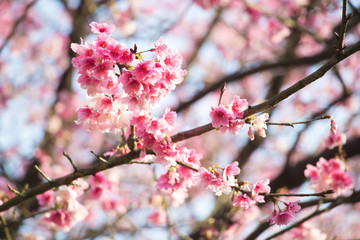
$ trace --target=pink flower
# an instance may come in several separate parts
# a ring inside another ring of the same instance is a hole
[[[38,201],[40,206],[43,206],[51,204],[54,200],[54,192],[53,190],[49,190],[45,192],[36,196],[36,197]]]
[[[304,171],[304,175],[310,178],[310,187],[318,191],[322,191],[326,190],[331,189],[335,191],[335,196],[348,192],[353,186],[353,180],[351,176],[346,172],[346,168],[344,163],[340,159],[334,158],[328,161],[324,158],[320,158],[318,162],[316,163],[316,167],[308,164],[306,170]]]
[[[274,210],[272,214],[272,215],[269,220],[271,225],[276,223],[276,224],[280,226],[281,225],[286,225],[292,221],[294,217],[294,214],[290,211],[280,211],[278,212]]]
[[[99,186],[97,186],[93,187],[90,191],[90,195],[92,199],[99,199],[103,194],[103,188]]]
[[[96,185],[105,183],[107,181],[105,176],[103,172],[97,172],[95,175],[91,176],[91,177],[90,181],[91,185]]]
[[[297,203],[300,201],[298,201],[294,202],[286,203],[287,209],[285,210],[292,212],[294,214],[300,211],[301,209],[301,208]]]
[[[232,186],[236,184],[235,176],[239,174],[240,172],[240,168],[238,166],[238,162],[236,161],[226,166],[223,173],[223,178],[227,181],[228,181],[231,186],[232,184]]]
[[[233,135],[237,135],[239,131],[239,128],[244,126],[245,122],[243,120],[232,118],[234,117],[229,117],[229,120],[228,125],[223,125],[220,129],[221,132],[224,133],[227,131],[228,131]]]
[[[235,117],[240,118],[243,116],[243,111],[248,107],[248,103],[246,99],[239,99],[241,98],[237,95],[235,95],[233,100],[231,104],[230,103],[230,108],[232,111]]]
[[[243,209],[245,210],[252,206],[253,205],[257,203],[246,194],[237,194],[239,195],[235,196],[232,202],[232,205],[236,207],[239,206]]]
[[[214,107],[213,108],[210,114],[210,116],[212,119],[212,126],[215,128],[217,128],[221,126],[225,126],[228,125],[229,119],[229,114],[227,110],[221,105],[220,106]]]
[[[253,197],[256,202],[261,203],[265,202],[264,200],[264,196],[259,194],[262,193],[269,193],[271,189],[269,185],[270,181],[269,179],[266,179],[259,181],[253,185],[252,193]]]
[[[346,135],[342,133],[341,132],[338,128],[336,133],[335,135],[333,131],[331,131],[328,137],[325,141],[325,145],[326,145],[328,149],[332,149],[337,146],[342,145],[346,143]]]
[[[72,219],[70,215],[67,211],[63,210],[59,210],[55,211],[52,211],[50,217],[46,218],[46,221],[53,223],[57,225],[62,228],[68,229],[72,224]]]
[[[317,181],[318,177],[319,179],[320,172],[318,168],[312,165],[308,164],[307,163],[306,168],[304,172],[305,177],[310,178],[311,178],[312,181]]]
[[[201,167],[199,171],[199,176],[203,185],[212,191],[218,196],[222,195],[222,193],[229,194],[231,191],[231,187],[229,183],[230,182],[225,181],[221,175],[216,171],[214,169],[213,173],[202,167]]]
[[[165,44],[163,44],[163,37],[160,37],[156,43],[155,45],[155,49],[154,50],[159,59],[160,60],[164,60],[168,54],[169,50],[170,51],[167,45]]]
[[[179,189],[181,185],[180,181],[179,172],[178,174],[175,170],[171,170],[171,168],[169,171],[160,176],[160,177],[156,186],[161,189],[167,190],[168,189],[175,190]]]
[[[100,34],[104,34],[108,36],[114,31],[115,27],[112,23],[111,25],[104,23],[99,23],[93,22],[89,25],[91,26],[91,31],[94,33]]]

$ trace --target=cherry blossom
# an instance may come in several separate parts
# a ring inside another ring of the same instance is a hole
[[[333,158],[329,160],[321,157],[315,166],[308,164],[305,171],[304,170],[304,175],[309,178],[311,183],[310,187],[318,191],[322,191],[331,189],[335,191],[335,196],[344,194],[348,192],[349,190],[353,188],[353,178],[347,173],[345,165],[343,161],[337,158]]]

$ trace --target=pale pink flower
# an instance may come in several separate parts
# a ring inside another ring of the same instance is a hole
[[[104,34],[108,36],[109,35],[115,30],[115,27],[112,23],[111,25],[104,23],[100,23],[92,22],[91,24],[90,22],[91,30],[94,33],[100,34]]]
[[[156,43],[155,45],[155,49],[153,49],[155,52],[159,60],[164,60],[168,54],[170,50],[167,45],[163,43],[163,37],[160,37]]]
[[[232,201],[232,205],[236,207],[239,206],[243,209],[246,210],[253,205],[257,204],[256,203],[256,201],[254,200],[246,194],[238,194],[238,195],[234,197]]]
[[[269,179],[263,179],[263,180],[256,182],[253,187],[252,191],[252,195],[255,201],[259,203],[263,203],[265,202],[264,197],[263,195],[260,195],[260,193],[269,193],[271,189],[269,185],[270,181]]]
[[[226,109],[221,105],[220,106],[214,107],[213,106],[211,113],[210,111],[210,116],[212,119],[212,126],[215,128],[217,128],[221,126],[225,126],[228,124],[230,115]]]
[[[240,168],[238,167],[239,163],[236,161],[234,161],[234,162],[226,166],[223,172],[223,178],[232,186],[233,186],[237,183],[236,182],[235,176],[239,174],[240,172]]]
[[[266,121],[269,119],[269,114],[267,113],[263,113],[263,114],[256,116],[252,123],[252,125],[254,128],[255,131],[256,129],[261,137],[266,137],[266,134],[265,129],[267,129]]]
[[[218,196],[222,195],[223,193],[228,195],[231,191],[231,187],[229,183],[230,182],[225,181],[222,176],[216,171],[213,173],[202,167],[201,167],[199,171],[199,176],[203,185],[212,191]]]

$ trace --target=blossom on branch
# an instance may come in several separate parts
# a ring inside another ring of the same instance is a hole
[[[326,158],[321,157],[315,166],[307,164],[306,168],[304,172],[305,177],[310,178],[310,187],[317,191],[322,191],[326,190],[331,189],[335,191],[334,195],[337,196],[342,195],[349,192],[353,187],[353,178],[347,173],[345,163],[341,160],[337,158],[333,158],[329,160],[324,159]]]

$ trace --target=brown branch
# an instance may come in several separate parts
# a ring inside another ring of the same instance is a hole
[[[283,60],[273,63],[265,63],[260,66],[250,68],[246,70],[238,71],[224,77],[196,94],[189,100],[185,102],[180,103],[179,106],[173,110],[177,112],[181,112],[194,103],[209,93],[214,91],[220,88],[225,82],[229,84],[250,75],[264,71],[279,68],[292,66],[309,65],[314,64],[318,62],[331,57],[333,55],[328,50],[310,57],[295,58]]]
[[[250,106],[244,113],[244,118],[249,116],[263,111],[267,109],[275,107],[279,103],[308,85],[324,76],[325,74],[337,64],[346,58],[350,56],[360,50],[360,42],[357,43],[347,48],[341,53],[333,57],[316,71],[281,92],[268,100],[260,104],[254,106]],[[196,136],[198,136],[214,129],[211,123],[189,130],[181,132],[171,137],[173,142],[177,142]]]
[[[0,205],[0,212],[7,210],[12,207],[16,206],[16,205],[37,195],[47,191],[53,188],[56,188],[63,185],[69,185],[75,180],[79,178],[88,176],[107,169],[112,168],[116,166],[127,164],[133,159],[138,158],[141,152],[138,150],[119,157],[112,161],[107,164],[103,162],[99,162],[93,166],[88,168],[82,169],[77,169],[79,170],[60,178],[54,179],[50,182],[46,182],[38,185],[16,196]]]
[[[264,63],[259,66],[250,68],[246,70],[238,71],[224,77],[218,81],[209,86],[195,94],[191,99],[181,103],[173,110],[179,113],[184,110],[203,97],[209,93],[219,89],[224,82],[231,83],[242,79],[247,76],[264,71],[278,68],[294,66],[304,66],[312,65],[326,59],[332,57],[333,53],[332,48],[333,50],[333,38],[329,38],[325,42],[328,47],[322,52],[316,55],[298,58],[287,58],[274,63]],[[352,21],[350,23],[348,22],[346,30],[348,31],[358,25],[360,21],[360,15],[357,14],[356,16],[352,17]],[[341,23],[333,28],[333,32],[340,31],[341,27]]]

